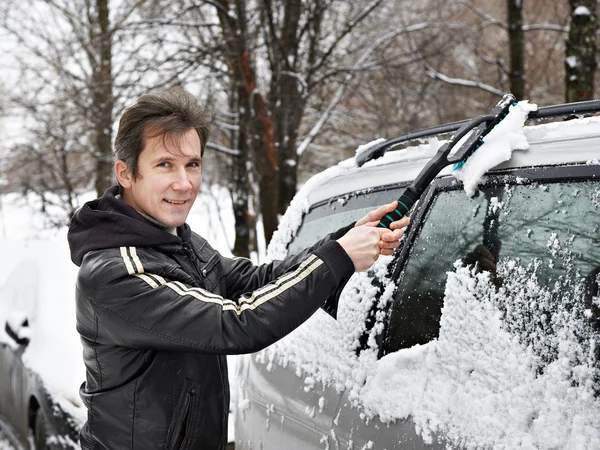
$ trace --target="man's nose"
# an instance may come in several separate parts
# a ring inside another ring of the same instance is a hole
[[[193,187],[190,175],[185,168],[182,168],[177,170],[174,174],[174,179],[172,185],[174,190],[188,190]]]

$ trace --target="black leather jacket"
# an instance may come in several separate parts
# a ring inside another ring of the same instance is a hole
[[[334,239],[346,232],[347,228],[328,237],[309,250],[287,259],[256,267],[248,260],[223,257],[186,225],[178,228],[178,237],[168,233],[116,198],[117,188],[108,189],[102,198],[86,204],[74,217],[69,233],[72,259],[80,268],[76,286],[77,328],[81,336],[87,375],[80,392],[89,414],[80,436],[82,449],[139,449],[224,449],[226,444],[229,389],[225,355],[257,351],[273,343],[297,327],[322,306],[335,316],[339,294],[354,270],[352,261]]]

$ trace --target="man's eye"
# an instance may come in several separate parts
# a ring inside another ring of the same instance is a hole
[[[190,167],[192,167],[196,168],[200,167],[200,164],[197,162],[191,162],[187,165]]]
[[[169,163],[167,162],[161,162],[157,164],[157,167],[168,167],[169,165]]]

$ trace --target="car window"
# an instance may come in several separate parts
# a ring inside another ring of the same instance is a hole
[[[597,292],[597,274],[600,269],[600,182],[579,182],[537,183],[526,185],[502,185],[483,188],[475,198],[468,198],[462,190],[441,191],[434,199],[411,249],[411,253],[402,273],[391,309],[386,353],[428,342],[438,336],[447,275],[457,260],[486,264],[485,259],[494,259],[503,270],[498,272],[495,282],[502,286],[502,276],[516,276],[514,267],[519,266],[524,280],[533,279],[556,301],[567,302],[569,298],[574,302],[581,302],[586,290]]]
[[[402,187],[398,186],[392,186],[383,188],[359,191],[319,204],[312,208],[304,218],[303,223],[296,236],[289,246],[289,253],[295,253],[313,244],[330,233],[358,220],[370,211],[384,204],[391,202],[399,197]]]

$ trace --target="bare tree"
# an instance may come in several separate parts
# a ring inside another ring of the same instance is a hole
[[[223,0],[215,3],[225,43],[229,74],[235,85],[240,111],[238,149],[243,157],[251,158],[256,171],[260,209],[266,240],[269,240],[278,223],[278,215],[283,213],[296,191],[299,152],[298,133],[304,117],[306,105],[311,96],[326,84],[332,85],[340,82],[339,76],[347,71],[340,66],[340,50],[348,51],[348,42],[364,19],[381,5],[381,0],[368,2],[302,2],[295,0],[266,1],[252,4],[239,0]],[[245,145],[251,150],[242,150]]]
[[[463,56],[470,66],[455,66],[452,71],[445,70],[434,64],[429,63],[424,66],[426,73],[431,77],[446,84],[484,91],[495,95],[487,98],[488,103],[494,102],[496,96],[510,89],[518,98],[533,94],[540,95],[535,101],[554,102],[560,98],[560,93],[557,89],[561,68],[560,51],[563,35],[567,32],[565,6],[557,2],[551,4],[537,0],[525,2],[517,0],[508,0],[505,4],[484,0],[480,1],[456,0],[448,9],[449,14],[457,21],[472,25],[470,30],[465,29],[453,38],[470,56]],[[499,19],[503,16],[507,17],[507,21]],[[478,95],[473,92],[469,96]]]
[[[21,192],[25,196],[33,194],[39,199],[41,212],[47,213],[46,217],[50,225],[58,227],[67,225],[79,206],[79,196],[88,189],[90,176],[94,174],[96,167],[88,156],[89,136],[82,128],[84,124],[70,111],[74,103],[64,92],[58,102],[45,105],[35,104],[28,104],[28,116],[32,119],[26,127],[31,135],[29,142],[17,144],[12,147],[3,167],[5,180],[11,191]]]
[[[141,30],[135,26],[146,13],[148,0],[86,0],[82,1],[60,0],[26,0],[5,5],[0,25],[18,44],[14,57],[21,67],[22,75],[11,96],[14,103],[21,106],[25,113],[31,112],[31,105],[54,105],[56,110],[61,108],[58,100],[68,96],[73,117],[77,117],[88,140],[88,157],[94,162],[95,171],[90,180],[99,196],[114,182],[112,167],[112,138],[115,120],[127,103],[139,93],[157,85],[157,71],[167,62],[162,58],[170,56],[151,51],[152,47],[156,48],[156,42],[148,37],[154,35],[149,28]],[[171,70],[171,74],[176,80],[178,73]]]
[[[231,99],[215,103],[215,117],[227,115],[234,104],[238,116],[228,124],[221,120],[214,121],[217,131],[212,147],[232,153],[229,165],[233,178],[230,183],[235,210],[237,239],[235,247],[236,254],[245,255],[244,249],[253,243],[252,229],[256,214],[260,214],[267,242],[277,226],[278,220],[296,191],[298,164],[301,155],[314,139],[314,133],[307,139],[299,135],[306,119],[306,109],[313,99],[330,89],[335,94],[337,87],[348,84],[354,76],[347,76],[369,68],[349,65],[369,42],[365,37],[358,45],[351,39],[361,34],[378,36],[380,31],[367,29],[364,21],[385,2],[376,0],[367,3],[360,1],[326,1],[304,2],[293,0],[246,2],[239,0],[184,0],[178,7],[188,12],[186,27],[175,27],[186,40],[178,38],[181,44],[176,45],[183,60],[196,62],[198,67],[210,68],[211,76],[219,77],[218,88]],[[324,116],[327,121],[334,107],[328,102],[321,104],[321,112],[310,126],[317,134]],[[215,35],[215,17],[219,27],[220,34]],[[164,23],[173,23],[170,16]],[[182,78],[182,82],[189,82],[189,78]]]
[[[568,0],[571,11],[571,22],[566,47],[565,69],[566,97],[567,102],[581,101],[593,98],[594,92],[594,78],[597,65],[597,0]]]

